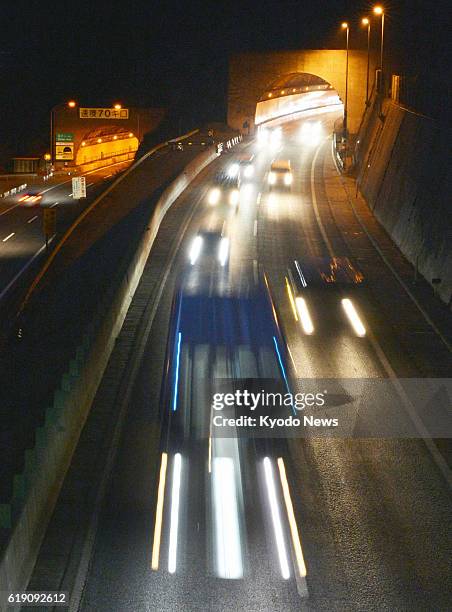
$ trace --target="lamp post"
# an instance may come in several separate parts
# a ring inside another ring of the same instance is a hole
[[[348,76],[349,54],[349,25],[346,21],[341,24],[342,29],[346,30],[346,61],[345,84],[345,97],[344,112],[344,116],[343,127],[344,137],[347,137],[347,127],[348,105]]]
[[[381,17],[381,30],[380,53],[380,61],[381,81],[383,86],[384,80],[383,64],[384,48],[384,21],[385,15],[383,7],[380,5],[376,5],[373,9],[374,14]]]
[[[366,17],[367,18],[363,18],[361,22],[363,26],[367,26],[367,62],[366,83],[366,106],[370,105],[369,104],[369,78],[370,56],[370,19]]]
[[[50,115],[50,163],[52,167],[55,161],[55,136],[54,132],[55,128],[55,121],[54,114],[56,110],[63,105],[59,104],[51,108]],[[77,104],[74,100],[71,100],[66,103],[68,108],[75,108]]]

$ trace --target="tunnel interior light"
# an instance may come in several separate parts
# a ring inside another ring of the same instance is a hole
[[[281,95],[284,95],[285,94],[285,90],[281,90]]]
[[[281,518],[277,500],[273,470],[269,457],[264,457],[264,470],[271,515],[276,543],[277,550],[280,568],[283,579],[287,580],[290,576],[290,571],[286,547],[285,545]]]
[[[351,325],[358,336],[363,337],[366,335],[366,330],[352,302],[349,298],[343,298],[342,301],[342,305],[348,318]]]
[[[130,134],[128,134],[130,138],[134,136],[135,135],[131,132],[128,133]]]
[[[284,463],[282,457],[278,457],[277,461],[286,509],[287,512],[293,547],[300,577],[306,577],[307,572],[303,554],[297,525],[295,517]]]
[[[117,140],[117,135],[114,135],[113,138],[113,140]]]
[[[243,577],[243,566],[240,533],[237,493],[234,464],[232,457],[216,457],[213,461],[213,497],[214,503],[216,555],[217,571],[220,577],[226,579],[237,579]]]
[[[98,138],[97,141],[97,143],[102,143],[102,138]]]
[[[170,520],[170,536],[169,545],[168,570],[171,574],[175,573],[177,565],[177,551],[178,537],[179,517],[180,491],[182,464],[180,453],[176,453],[174,457],[172,481],[171,509]]]
[[[296,297],[296,304],[300,319],[301,324],[304,332],[308,335],[312,335],[314,331],[314,327],[305,299],[301,297]]]
[[[271,98],[272,97],[272,93],[270,93],[272,92],[268,93],[268,98]]]
[[[158,489],[154,534],[151,567],[155,572],[159,567],[159,561],[161,537],[162,526],[165,488],[167,464],[167,453],[163,452],[162,455]]]
[[[85,146],[86,144],[85,140],[84,142],[83,140],[81,143],[81,146]]]

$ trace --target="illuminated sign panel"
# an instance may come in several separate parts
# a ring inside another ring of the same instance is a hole
[[[58,161],[72,161],[74,158],[74,142],[65,142],[61,143],[56,141],[55,148],[55,159]]]
[[[129,109],[121,108],[123,109],[105,108],[79,108],[79,117],[82,119],[129,119]]]

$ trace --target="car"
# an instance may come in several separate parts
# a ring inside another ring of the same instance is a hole
[[[290,189],[292,182],[292,174],[290,161],[281,159],[279,160],[274,160],[271,165],[270,170],[268,174],[268,182],[270,191],[275,187]]]
[[[306,257],[301,261],[295,260],[289,271],[289,279],[286,278],[286,286],[291,304],[305,334],[309,335],[321,330],[332,332],[340,327],[347,326],[352,329],[355,335],[363,338],[366,334],[366,329],[361,315],[357,306],[359,300],[358,293],[365,284],[364,276],[348,257]]]
[[[39,205],[42,199],[42,194],[37,190],[30,190],[22,194],[19,198],[19,202],[24,206],[35,206]]]
[[[238,159],[236,163],[231,166],[236,167],[239,175],[242,181],[247,181],[251,180],[254,174],[254,154],[242,154]]]
[[[225,203],[235,207],[237,209],[240,197],[240,185],[241,183],[239,173],[232,176],[228,173],[219,173],[215,175],[207,195],[207,199],[209,204],[213,205]]]
[[[217,263],[222,267],[227,266],[229,255],[229,239],[220,232],[214,231],[200,231],[192,241],[189,250],[189,261],[191,266],[198,265],[204,261],[212,261]]]

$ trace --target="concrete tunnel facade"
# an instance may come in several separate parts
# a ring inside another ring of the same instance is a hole
[[[243,131],[245,122],[249,124],[252,132],[255,125],[256,106],[266,91],[272,89],[274,83],[288,75],[299,73],[308,73],[319,77],[330,84],[344,102],[345,96],[346,50],[300,50],[298,51],[255,52],[240,53],[231,57],[229,65],[228,100],[227,120],[230,127]],[[348,126],[351,133],[357,132],[365,107],[366,95],[367,51],[349,50],[348,103]],[[376,64],[371,56],[369,74],[369,91],[373,84]]]

